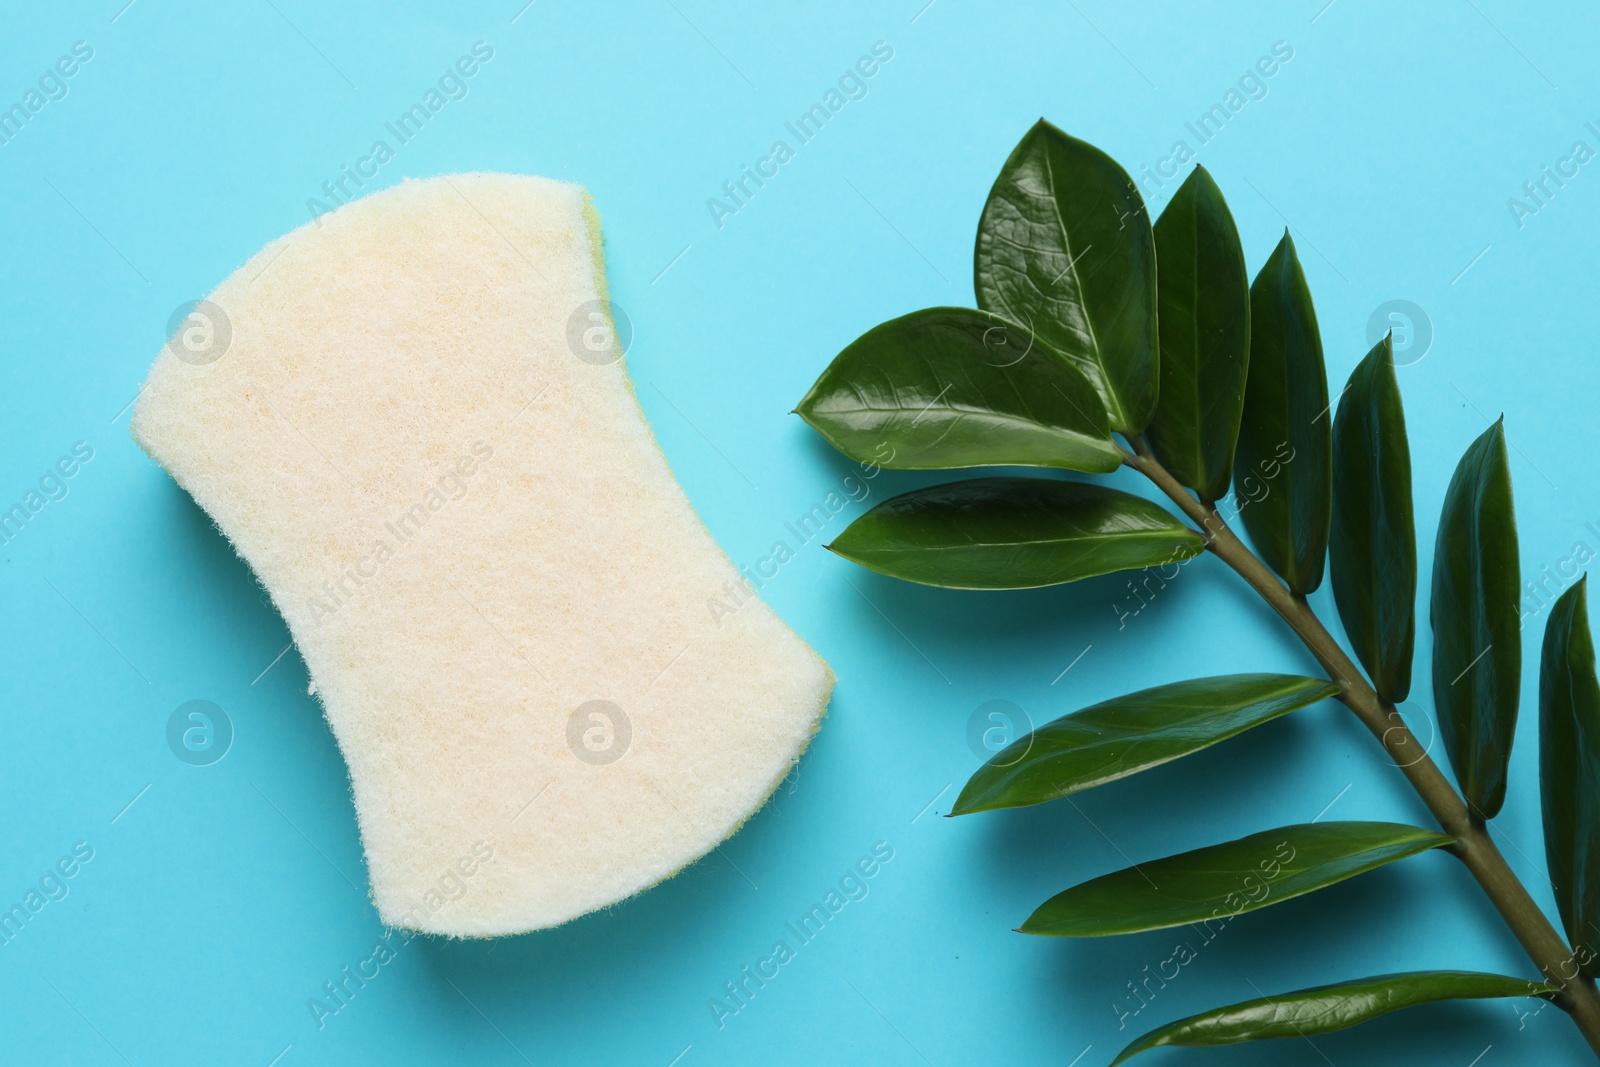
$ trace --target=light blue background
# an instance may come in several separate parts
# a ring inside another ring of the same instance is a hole
[[[1319,815],[1425,821],[1426,813],[1352,719],[1326,704],[1190,760],[1062,804],[955,820],[938,819],[977,762],[966,741],[969,717],[986,700],[1014,700],[1039,722],[1110,695],[1195,674],[1312,668],[1281,627],[1213,559],[1202,560],[1119,630],[1123,577],[1028,593],[968,596],[891,583],[806,545],[763,594],[833,665],[840,679],[826,726],[776,800],[722,850],[647,895],[553,932],[489,943],[413,942],[320,1031],[306,1001],[379,940],[344,771],[293,650],[282,622],[203,514],[128,440],[126,412],[176,305],[204,294],[264,243],[307,220],[307,202],[480,38],[495,58],[368,186],[475,168],[542,174],[587,184],[605,216],[613,293],[637,331],[629,362],[654,430],[699,512],[734,561],[751,564],[851,470],[788,412],[837,349],[880,320],[926,305],[969,302],[972,233],[989,184],[1013,143],[1042,114],[1140,172],[1280,40],[1294,56],[1198,155],[1231,199],[1253,272],[1289,224],[1317,298],[1334,390],[1366,349],[1368,317],[1391,298],[1424,307],[1436,336],[1425,358],[1401,371],[1412,443],[1425,603],[1434,520],[1455,458],[1494,415],[1506,412],[1527,577],[1600,540],[1595,411],[1600,164],[1589,164],[1519,229],[1505,203],[1600,120],[1592,8],[1479,0],[1440,3],[980,4],[967,0],[720,4],[705,0],[437,4],[194,3],[5,4],[0,103],[8,106],[79,39],[95,57],[0,153],[1,505],[9,507],[77,440],[96,456],[0,555],[6,700],[0,781],[0,903],[9,908],[78,840],[96,855],[0,954],[6,1062],[41,1064],[603,1063],[607,1065],[1105,1063],[1133,1032],[1221,1002],[1358,975],[1434,966],[1533,972],[1464,872],[1444,854],[1424,857],[1235,922],[1119,1033],[1114,1004],[1188,932],[1074,943],[1011,933],[1034,906],[1069,884],[1128,863]],[[1347,1034],[1218,1053],[1154,1053],[1152,1064],[1576,1063],[1583,1045],[1554,1008],[1519,1023],[1526,1002],[1420,1009]],[[896,850],[871,887],[720,1031],[705,1005],[879,840]],[[705,204],[880,39],[895,58],[721,230]],[[1545,905],[1533,716],[1525,713],[1507,810],[1494,824],[1507,855]],[[171,710],[193,698],[222,705],[238,734],[223,761],[200,769],[174,759],[163,734]],[[1428,737],[1425,631],[1418,644],[1418,732]],[[885,473],[871,499],[933,479]],[[1531,665],[1544,617],[1524,635]]]

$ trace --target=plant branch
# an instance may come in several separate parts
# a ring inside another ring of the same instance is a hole
[[[1600,996],[1593,981],[1580,974],[1574,954],[1512,871],[1482,822],[1473,819],[1461,797],[1421,746],[1393,707],[1382,702],[1349,656],[1327,630],[1305,598],[1292,593],[1235,534],[1213,506],[1200,503],[1155,459],[1142,435],[1130,435],[1133,453],[1124,452],[1124,463],[1146,476],[1200,527],[1210,551],[1236,572],[1280,615],[1341,690],[1338,697],[1380,742],[1446,833],[1457,841],[1451,851],[1468,869],[1543,976],[1564,986],[1559,1004],[1569,1012],[1596,1056],[1600,1059]]]

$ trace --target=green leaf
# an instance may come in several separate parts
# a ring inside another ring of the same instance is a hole
[[[1473,442],[1459,463],[1447,488],[1436,540],[1430,611],[1433,632],[1432,685],[1440,736],[1463,795],[1473,812],[1487,821],[1499,812],[1506,792],[1507,770],[1518,714],[1522,664],[1520,563],[1509,466],[1502,422],[1498,422]]]
[[[1408,697],[1411,681],[1415,625],[1414,612],[1417,569],[1409,449],[1401,399],[1394,369],[1391,337],[1386,335],[1355,368],[1339,401],[1333,428],[1333,502],[1330,549],[1330,574],[1335,600],[1350,643],[1382,699],[1396,705]]]
[[[1310,292],[1288,232],[1251,285],[1250,335],[1251,341],[1246,397],[1235,458],[1234,488],[1241,519],[1261,556],[1295,593],[1310,594],[1321,584],[1329,536],[1331,503],[1331,454],[1329,405],[1321,342]]]
[[[1228,923],[1234,916],[1292,899],[1417,853],[1452,843],[1449,837],[1412,826],[1378,822],[1330,822],[1282,827],[1113,872],[1059,893],[1037,909],[1022,926],[1020,932],[1053,936],[1094,937],[1140,932],[1197,923]]]
[[[1600,976],[1600,954],[1596,953],[1600,912],[1600,792],[1600,685],[1596,678],[1595,656],[1588,618],[1585,576],[1554,603],[1546,626],[1540,667],[1540,758],[1541,792],[1548,871],[1569,943],[1580,951],[1576,959],[1585,975]]]
[[[968,782],[949,813],[953,815],[1043,803],[1114,781],[1193,753],[1298,709],[1339,693],[1339,687],[1330,681],[1280,674],[1241,674],[1188,680],[1117,697],[1055,720],[997,752]]]
[[[1457,971],[1418,971],[1390,974],[1310,988],[1244,1002],[1200,1013],[1151,1031],[1128,1045],[1112,1063],[1113,1067],[1148,1049],[1170,1046],[1211,1047],[1287,1037],[1309,1037],[1342,1030],[1398,1010],[1441,1001],[1536,996],[1554,1000],[1560,986],[1493,974]]]
[[[1225,497],[1231,484],[1235,450],[1243,408],[1249,357],[1250,281],[1234,220],[1218,187],[1204,168],[1196,166],[1153,226],[1157,258],[1160,386],[1156,409],[1146,433],[1153,452],[1178,481],[1211,502]]]
[[[925,488],[898,496],[876,506],[846,529],[829,548],[847,559],[889,576],[924,584],[961,589],[1021,589],[1059,584],[1125,569],[1166,564],[1190,558],[1204,549],[1203,538],[1162,508],[1142,498],[1103,486],[1067,481],[1001,477],[970,480]]]
[[[1156,404],[1158,384],[1155,250],[1149,218],[1139,192],[1125,171],[1105,153],[1041,120],[1022,139],[1007,160],[990,193],[979,224],[975,250],[975,285],[979,306],[1031,329],[1045,344],[1065,356],[1097,387],[1113,430],[1134,433],[1144,429]]]
[[[1065,360],[1036,343],[1026,330],[988,313],[958,308],[934,308],[911,313],[873,328],[842,351],[799,404],[798,413],[838,449],[855,460],[898,469],[939,469],[994,465],[1038,466],[1107,473],[1121,465],[1121,454],[1109,435],[1104,408],[1091,383]]]

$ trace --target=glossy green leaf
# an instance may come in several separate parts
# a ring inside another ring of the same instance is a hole
[[[1040,119],[1014,149],[993,186],[979,223],[975,251],[975,285],[979,306],[1031,329],[1046,345],[1066,356],[1097,388],[1114,430],[1137,433],[1146,427],[1157,398],[1156,258],[1150,220],[1137,188],[1123,169],[1105,153]]]
[[[1321,584],[1329,537],[1331,504],[1331,454],[1329,405],[1321,342],[1310,292],[1290,237],[1287,233],[1251,285],[1250,354],[1245,404],[1235,456],[1234,489],[1241,518],[1260,556],[1296,594],[1309,594]]]
[[[1330,548],[1330,578],[1338,610],[1351,645],[1382,699],[1398,705],[1410,692],[1413,657],[1417,568],[1409,448],[1400,393],[1394,370],[1391,337],[1386,335],[1355,368],[1339,401],[1332,432],[1333,503]]]
[[[1021,928],[1021,932],[1053,936],[1092,937],[1132,933],[1196,923],[1225,924],[1235,916],[1304,895],[1422,851],[1450,844],[1452,838],[1416,827],[1383,822],[1330,822],[1287,826],[1116,871],[1068,889],[1041,905]]]
[[[1197,165],[1166,206],[1153,228],[1157,258],[1160,387],[1157,406],[1146,432],[1152,450],[1178,481],[1211,502],[1225,497],[1231,484],[1235,450],[1243,408],[1249,356],[1249,277],[1234,220],[1218,187],[1204,168]]]
[[[1316,987],[1261,998],[1203,1012],[1156,1029],[1129,1044],[1112,1063],[1113,1067],[1148,1049],[1167,1046],[1212,1047],[1287,1037],[1305,1038],[1345,1029],[1398,1010],[1442,1001],[1537,996],[1552,1000],[1561,988],[1557,985],[1486,973],[1455,971],[1419,971],[1383,975]]]
[[[1124,695],[1064,716],[1023,737],[994,755],[967,783],[952,808],[951,815],[1038,804],[1086,790],[1171,761],[1210,746],[1297,709],[1337,694],[1340,688],[1330,681],[1280,674],[1241,674],[1188,680]]]
[[[845,348],[801,401],[797,412],[832,444],[853,459],[895,469],[939,469],[994,465],[1043,466],[1090,472],[1108,472],[1120,466],[1121,454],[1109,435],[1104,408],[1093,386],[1072,365],[1040,344],[1023,329],[984,311],[933,307],[879,325]]]
[[[1099,485],[1031,478],[986,478],[939,485],[907,493],[876,506],[846,529],[829,548],[847,559],[889,576],[924,584],[963,589],[1020,589],[1060,584],[1125,569],[1161,565],[1190,558],[1204,549],[1203,538],[1168,512],[1145,499]]]
[[[1595,654],[1587,616],[1586,576],[1553,604],[1546,626],[1541,659],[1539,695],[1541,792],[1547,864],[1560,915],[1571,946],[1585,949],[1576,958],[1584,974],[1600,977],[1600,882],[1600,756],[1600,685],[1596,678]]]
[[[1498,422],[1473,442],[1459,463],[1448,486],[1438,528],[1433,569],[1430,618],[1433,631],[1432,684],[1440,737],[1465,799],[1479,818],[1490,819],[1500,811],[1506,791],[1507,771],[1518,713],[1522,665],[1520,563],[1509,466],[1502,424]]]

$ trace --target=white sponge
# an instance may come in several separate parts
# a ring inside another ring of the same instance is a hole
[[[607,303],[598,222],[582,187],[525,176],[466,174],[406,183],[347,205],[270,244],[198,306],[157,358],[133,418],[133,436],[212,517],[263,582],[290,626],[348,766],[375,902],[388,925],[459,936],[503,935],[550,927],[621,900],[666,878],[732,834],[779,785],[817,728],[833,683],[829,668],[760,602],[699,522],[654,442],[622,365]]]

